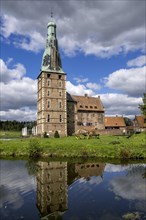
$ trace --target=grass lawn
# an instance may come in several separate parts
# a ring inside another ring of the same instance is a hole
[[[17,138],[21,136],[21,131],[1,131],[0,129],[0,138]]]
[[[76,139],[76,137],[52,138],[22,138],[10,140],[0,140],[0,147],[1,157],[10,156],[18,157],[23,156],[30,156],[35,157],[39,156],[44,157],[75,157],[86,158],[90,157],[101,158],[133,159],[146,159],[146,133],[142,133],[140,134],[135,134],[129,138],[125,136],[118,136],[100,135],[99,139],[95,138],[87,139]]]

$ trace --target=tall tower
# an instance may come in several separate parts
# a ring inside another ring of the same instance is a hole
[[[60,136],[67,136],[67,124],[66,89],[66,75],[62,69],[61,59],[58,48],[58,42],[56,36],[56,24],[53,22],[49,22],[47,26],[47,36],[45,50],[43,55],[41,68],[40,73],[38,77],[38,87],[37,110],[37,134],[43,135],[45,132],[51,136],[54,136],[55,131],[59,131]]]

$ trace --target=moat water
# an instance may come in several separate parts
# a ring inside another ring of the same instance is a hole
[[[122,165],[124,164],[118,164],[102,163],[97,161],[93,162],[86,162],[78,163],[54,161],[49,162],[39,161],[11,160],[1,160],[0,163],[0,220],[15,220],[19,219],[32,220],[37,220],[41,219],[48,220],[120,220],[124,219],[137,220],[146,220],[146,164],[140,163]]]

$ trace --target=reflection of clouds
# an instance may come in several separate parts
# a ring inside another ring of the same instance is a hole
[[[109,164],[107,163],[104,170],[106,172],[120,172],[125,171],[131,169],[133,169],[135,167],[139,169],[141,168],[139,167],[146,167],[146,164],[136,164],[122,165]]]
[[[94,177],[96,176],[90,178],[92,179],[89,180],[89,184],[93,185],[91,184],[93,184],[97,185],[101,183],[103,180],[101,177],[102,176]]]
[[[7,203],[11,204],[13,209],[15,209],[20,208],[23,204],[23,199],[21,195],[21,194],[25,194],[25,195],[32,190],[36,189],[35,188],[34,178],[33,177],[28,175],[27,169],[25,167],[25,161],[8,161],[2,160],[1,163],[1,186],[0,188],[2,192],[0,195],[1,203],[0,209],[3,205],[3,204],[7,202]]]
[[[125,166],[123,165],[124,166],[120,165],[109,164],[107,163],[104,170],[106,172],[121,172],[126,170],[130,167],[129,166]]]
[[[9,188],[6,188],[8,187],[2,185],[1,187],[0,185],[0,200],[1,198],[0,208],[2,208],[4,203],[8,201],[12,204],[12,208],[14,209],[18,209],[19,208],[23,205],[23,201],[21,197],[17,191],[15,190],[11,191],[11,193],[9,192]]]
[[[115,194],[125,199],[129,199],[132,200],[136,199],[141,200],[145,200],[146,198],[146,191],[145,184],[146,184],[145,180],[142,176],[142,175],[144,172],[144,167],[140,166],[135,167],[131,168],[128,172],[126,176],[122,176],[113,178],[110,182],[110,187]]]
[[[89,179],[85,178],[81,178],[76,181],[76,183],[84,183],[88,182],[88,184],[93,185],[91,184],[98,185],[99,184],[104,180],[100,177],[102,176],[91,176],[93,177],[89,177]]]

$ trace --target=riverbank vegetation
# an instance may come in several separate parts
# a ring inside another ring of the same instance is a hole
[[[0,149],[1,157],[11,156],[16,157],[24,156],[31,157],[72,157],[89,158],[87,157],[102,158],[109,158],[132,159],[146,159],[146,133],[142,133],[138,134],[135,134],[131,136],[119,136],[101,135],[97,138],[83,139],[77,139],[76,137],[52,138],[37,138],[33,137],[27,138],[20,138],[9,140],[0,140]]]

